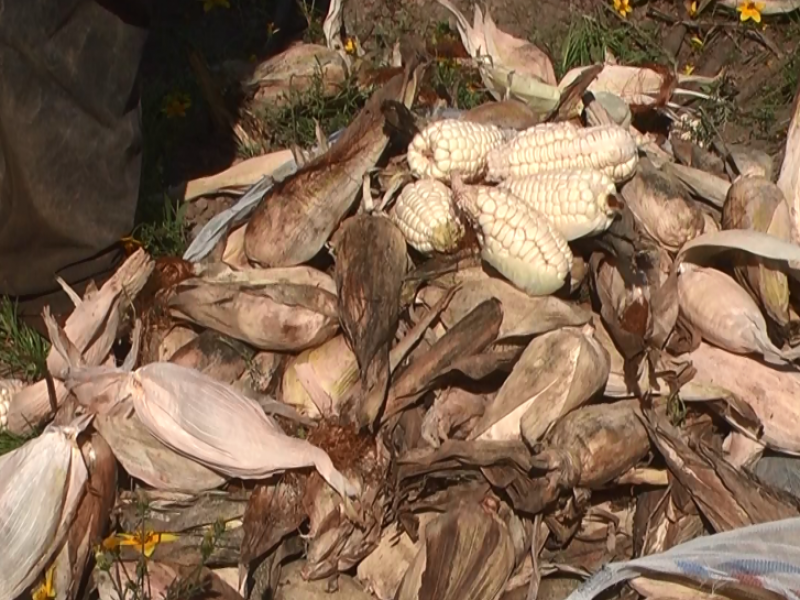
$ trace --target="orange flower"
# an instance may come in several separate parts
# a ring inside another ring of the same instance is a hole
[[[633,11],[630,5],[630,0],[613,0],[614,9],[624,18]]]
[[[765,3],[748,0],[740,4],[737,8],[737,10],[740,14],[740,21],[745,22],[748,20],[752,20],[756,23],[761,23],[761,11],[766,7]]]
[[[170,533],[159,533],[148,530],[142,535],[139,530],[132,534],[122,533],[112,535],[105,539],[102,544],[105,549],[109,551],[115,550],[123,546],[131,546],[135,548],[147,558],[151,557],[157,545],[163,542],[171,542],[177,540],[178,536]]]

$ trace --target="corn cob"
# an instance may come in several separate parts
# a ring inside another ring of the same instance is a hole
[[[616,182],[627,180],[634,172],[638,159],[636,142],[629,131],[615,124],[608,124],[585,128],[580,128],[568,123],[549,123],[532,127],[522,132],[509,142],[492,150],[487,157],[487,181],[498,182],[510,177],[520,177],[544,172],[575,168],[589,168],[602,171]]]
[[[454,188],[457,204],[474,224],[484,260],[495,268],[512,283],[532,296],[541,296],[550,294],[561,288],[572,264],[572,254],[566,241],[547,218],[525,204],[503,189],[484,186],[464,186],[454,177]]]
[[[8,414],[10,409],[11,395],[9,391],[4,388],[0,388],[0,431],[4,431],[8,425]]]
[[[519,178],[510,178],[501,183],[499,187],[506,190],[549,219],[556,228],[568,241],[603,231],[609,227],[615,215],[614,207],[619,206],[614,197],[615,185],[611,178],[601,172],[587,169],[570,169],[562,171],[546,172]]]
[[[408,244],[423,253],[439,252],[444,253],[454,250],[464,233],[464,229],[457,216],[452,201],[452,193],[446,185],[434,179],[422,179],[405,186],[400,195],[392,213],[392,219],[403,234]]]
[[[450,171],[458,170],[465,181],[472,181],[482,178],[486,169],[486,158],[490,151],[502,145],[507,139],[501,129],[495,126],[450,119],[432,122],[414,137],[408,147],[407,160],[412,173],[419,178],[427,177],[448,181]]]

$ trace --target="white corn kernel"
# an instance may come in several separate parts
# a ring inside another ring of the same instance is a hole
[[[562,287],[571,267],[572,254],[566,241],[548,219],[503,189],[484,186],[457,186],[456,203],[474,224],[484,260],[496,269],[513,284],[532,296],[541,296],[550,294]]]
[[[603,172],[587,169],[567,169],[569,170],[547,172],[516,178],[510,178],[501,183],[499,187],[506,190],[549,219],[556,228],[568,241],[602,232],[610,226],[615,216],[615,208],[620,206],[614,196],[616,189],[613,180]]]
[[[8,425],[8,415],[10,408],[11,396],[7,389],[0,389],[0,431],[4,431]]]
[[[486,169],[486,158],[490,151],[502,145],[507,140],[506,135],[499,127],[451,119],[446,119],[431,123],[413,138],[408,148],[407,159],[412,174],[419,178],[431,178],[448,181],[450,171],[459,171],[465,181],[474,181],[483,177]]]
[[[452,192],[446,185],[434,179],[421,179],[404,187],[392,212],[392,220],[402,232],[408,244],[423,253],[441,252],[446,253],[455,250],[464,233],[464,229],[456,214],[452,201]]]
[[[611,124],[580,128],[566,122],[537,125],[522,132],[509,142],[492,150],[487,157],[487,181],[498,182],[510,177],[521,177],[544,172],[578,168],[587,168],[601,171],[618,183],[633,176],[638,160],[636,141],[628,130],[616,124]]]

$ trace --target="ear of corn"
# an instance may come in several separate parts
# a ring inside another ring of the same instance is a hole
[[[585,128],[579,128],[567,122],[537,125],[522,132],[509,142],[492,150],[487,157],[487,180],[497,182],[510,177],[521,177],[549,171],[579,168],[595,169],[603,172],[617,182],[626,180],[634,173],[638,160],[638,152],[636,142],[628,130],[616,124],[608,124]]]
[[[0,541],[3,557],[0,561],[0,600],[13,600],[38,578],[64,538],[75,515],[89,475],[76,442],[79,427],[50,427],[40,436],[0,458]]]
[[[532,296],[550,295],[563,285],[572,263],[572,254],[566,241],[546,217],[521,202],[506,190],[484,186],[458,186],[457,201],[460,207],[474,223],[484,259],[515,285]]]
[[[486,168],[486,158],[490,151],[502,145],[505,141],[505,135],[501,129],[495,126],[450,119],[432,122],[413,138],[408,148],[407,159],[411,171],[416,177],[449,180],[450,171],[458,171],[465,181],[473,181],[482,177]]]
[[[613,206],[619,206],[614,200],[615,185],[612,179],[602,172],[588,169],[569,169],[567,170],[541,173],[524,177],[507,179],[499,186],[522,200],[530,207],[547,217],[567,240],[571,240],[605,231],[613,221],[615,213]]]
[[[424,253],[440,252],[444,253],[455,250],[464,233],[464,229],[455,212],[452,202],[452,193],[446,185],[434,179],[423,179],[405,186],[398,199],[392,214],[392,219],[401,231],[410,246]]]

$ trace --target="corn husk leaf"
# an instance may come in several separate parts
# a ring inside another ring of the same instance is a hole
[[[790,209],[792,228],[792,238],[795,243],[800,243],[800,90],[795,96],[792,119],[790,123],[787,135],[784,158],[777,182],[779,188],[788,202]]]
[[[123,409],[104,415],[97,415],[94,425],[111,448],[116,458],[129,474],[157,490],[165,490],[195,493],[218,488],[225,483],[226,478],[191,459],[177,453],[163,444],[148,431],[135,413],[127,416]]]
[[[198,333],[189,327],[175,326],[169,330],[159,342],[155,352],[155,360],[167,362],[179,350],[193,340],[198,337]],[[145,354],[148,351],[144,350]],[[144,362],[150,362],[145,360]]]
[[[723,207],[731,186],[730,181],[707,171],[676,163],[665,163],[662,169],[665,173],[672,175],[689,188],[693,194],[719,208]]]
[[[196,567],[176,564],[166,561],[153,560],[148,562],[142,583],[142,589],[147,590],[148,596],[154,599],[168,598],[189,589],[193,592],[191,597],[200,600],[241,600],[241,596],[215,572],[204,566]],[[137,561],[135,558],[114,563],[109,572],[96,568],[93,574],[100,600],[126,600],[129,593],[128,582],[135,586],[137,582]]]
[[[691,263],[683,263],[680,268],[678,283],[681,313],[702,336],[707,341],[730,352],[742,354],[756,353],[773,362],[781,363],[792,359],[799,355],[791,351],[786,352],[774,346],[767,333],[767,324],[761,311],[751,296],[728,275],[715,269],[701,267]]]
[[[487,102],[467,110],[460,115],[460,120],[481,124],[494,125],[503,129],[509,129],[521,131],[540,123],[542,116],[536,112],[527,104],[518,100],[509,99],[495,102]]]
[[[650,237],[668,250],[676,250],[687,242],[703,232],[704,225],[701,213],[689,200],[680,182],[654,167],[646,160],[641,160],[635,176],[622,187],[622,195],[628,207]]]
[[[791,240],[791,230],[788,206],[779,188],[769,180],[758,177],[746,177],[738,179],[731,187],[723,209],[722,225],[724,229],[750,229],[770,234],[786,241]],[[779,325],[786,326],[789,321],[789,288],[786,274],[770,267],[769,263],[751,256],[741,255],[734,259],[737,264],[735,271],[736,278],[764,308],[768,315]]]
[[[493,298],[480,303],[425,352],[397,377],[390,389],[383,418],[385,420],[413,405],[423,394],[434,386],[436,378],[440,377],[453,370],[469,371],[462,363],[476,356],[487,348],[496,340],[503,315],[500,302]]]
[[[347,64],[339,53],[324,46],[313,44],[298,43],[291,46],[283,52],[257,65],[249,78],[241,82],[242,89],[252,94],[257,106],[271,107],[286,105],[297,93],[301,93],[318,85],[324,95],[335,95],[345,80],[348,72]]]
[[[600,344],[594,340],[591,325],[582,329],[564,328],[536,337],[527,347],[517,362],[495,398],[473,430],[471,437],[486,440],[501,440],[520,439],[520,434],[531,445],[537,442],[558,419],[586,402],[605,385],[609,368],[609,357]]]
[[[657,410],[645,409],[645,416],[648,430],[653,443],[664,458],[671,472],[684,486],[691,495],[700,510],[716,532],[724,532],[754,524],[796,517],[800,514],[797,506],[763,487],[743,471],[735,469],[700,439],[693,445],[697,450],[693,450],[677,429],[671,426]]]
[[[149,431],[166,446],[222,474],[245,479],[261,479],[287,470],[315,466],[326,481],[342,495],[353,495],[358,492],[333,465],[325,452],[303,440],[286,436],[256,402],[237,393],[230,388],[193,370],[168,363],[152,363],[141,368],[129,377],[128,382],[137,416]]]
[[[280,283],[254,286],[234,284],[211,284],[197,279],[186,281],[176,287],[176,293],[169,301],[171,314],[245,342],[263,350],[293,352],[316,346],[333,337],[338,328],[337,296],[313,286]]]
[[[245,251],[250,260],[269,267],[298,265],[311,259],[320,251],[336,228],[352,207],[362,186],[363,175],[374,166],[383,153],[390,139],[384,131],[385,120],[380,108],[387,99],[400,102],[410,107],[416,95],[417,83],[422,69],[410,63],[402,73],[395,76],[383,87],[375,92],[359,114],[327,152],[273,188],[254,211],[245,231]]]
[[[262,269],[249,267],[243,270],[234,269],[224,264],[215,263],[205,267],[199,264],[195,268],[195,272],[205,283],[220,284],[230,284],[250,286],[254,287],[277,284],[288,284],[313,287],[326,291],[334,295],[338,294],[336,284],[333,277],[317,269],[303,265],[293,267]]]
[[[751,424],[744,423],[740,414],[735,411],[723,411],[722,416],[737,430],[750,435],[768,447],[786,453],[800,455],[800,412],[796,407],[796,399],[800,390],[800,375],[794,372],[772,367],[750,357],[733,354],[704,343],[688,355],[696,372],[691,384],[706,386],[720,391],[719,396],[729,394],[751,409],[761,427],[753,434]]]
[[[204,196],[224,193],[233,194],[240,194],[263,178],[272,175],[277,169],[294,160],[291,150],[280,150],[271,153],[246,159],[217,174],[198,178],[188,181],[183,188],[181,199],[187,202]]]
[[[556,490],[569,490],[575,487],[594,489],[603,486],[629,470],[647,455],[650,449],[647,432],[640,419],[638,400],[623,400],[613,403],[584,406],[564,416],[535,448],[536,453],[532,460],[535,467],[547,471],[547,475],[540,483],[550,485],[554,482]]]
[[[85,570],[89,563],[95,541],[103,538],[108,526],[117,493],[117,465],[110,448],[97,433],[92,433],[91,438],[83,442],[81,449],[89,472],[88,487],[89,493],[84,494],[63,545],[54,562],[53,584],[56,592],[56,600],[74,600],[79,593]]]
[[[232,384],[242,376],[254,354],[253,350],[241,342],[223,335],[211,330],[206,330],[196,338],[179,349],[168,362],[194,369],[223,383]]]
[[[88,478],[87,469],[75,438],[91,419],[82,418],[69,427],[50,427],[39,437],[0,457],[0,542],[3,548],[3,559],[0,563],[0,600],[13,600],[39,577],[66,537],[79,508]]]
[[[426,412],[422,422],[420,434],[425,441],[434,448],[440,446],[441,442],[451,439],[465,439],[473,431],[488,407],[490,407],[497,393],[482,393],[458,387],[450,387],[437,393],[433,405]]]
[[[503,318],[498,335],[498,341],[514,338],[524,338],[552,331],[562,327],[579,327],[591,321],[591,312],[575,304],[566,302],[553,296],[533,297],[518,290],[508,283],[499,279],[481,276],[473,281],[467,281],[458,289],[447,307],[442,313],[441,320],[447,328],[451,328],[482,302],[494,298],[502,304]],[[445,290],[429,285],[421,290],[417,298],[430,307],[445,294]]]
[[[561,96],[550,59],[542,50],[529,42],[514,37],[497,28],[488,10],[485,15],[477,5],[474,6],[473,26],[471,26],[464,15],[448,0],[436,0],[454,16],[461,41],[469,54],[477,62],[482,80],[496,100],[504,99],[508,95],[523,101],[537,112],[546,113],[557,107]]]
[[[479,505],[467,504],[445,514],[429,523],[425,529],[425,542],[407,572],[395,596],[396,600],[420,600],[425,599],[448,600],[478,600],[498,598],[514,568],[514,547],[506,524],[495,514],[489,514]]]
[[[343,332],[357,358],[360,374],[361,392],[350,416],[362,427],[372,425],[385,401],[389,382],[390,371],[389,356],[391,343],[394,339],[400,314],[400,297],[408,260],[405,239],[401,231],[389,219],[379,216],[359,215],[344,222],[332,243],[336,253],[336,265],[335,276],[339,293],[338,311]]]

